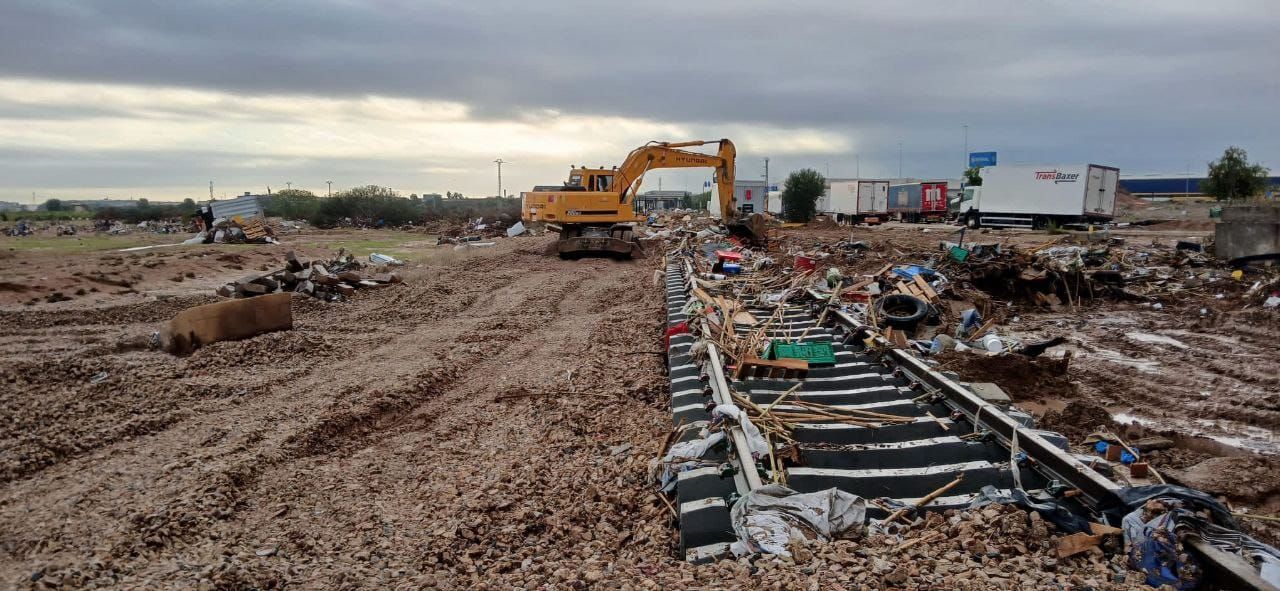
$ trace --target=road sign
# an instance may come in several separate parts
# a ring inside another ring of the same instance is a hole
[[[982,167],[995,166],[997,163],[997,152],[971,152],[969,155],[969,167]]]

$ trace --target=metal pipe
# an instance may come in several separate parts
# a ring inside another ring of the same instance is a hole
[[[740,426],[734,425],[726,427],[739,467],[738,475],[742,479],[735,478],[738,482],[740,493],[744,494],[762,486],[763,484],[756,469],[756,462],[752,457],[746,437]],[[717,405],[733,403],[728,383],[724,374],[724,370],[717,347],[709,339],[703,339],[707,346],[707,356],[710,367],[708,373],[712,390],[712,397]],[[688,282],[688,291],[692,292],[694,273],[692,265],[686,260],[684,265]],[[704,319],[701,323],[702,335],[709,334],[709,329]]]

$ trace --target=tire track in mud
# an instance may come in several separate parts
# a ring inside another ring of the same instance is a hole
[[[539,328],[575,312],[576,302],[589,295],[586,308],[627,298],[626,289],[615,287],[599,298],[601,274],[634,273],[638,267],[599,262],[565,263],[518,251],[436,270],[407,287],[379,290],[345,304],[328,304],[304,299],[295,302],[296,331],[211,346],[186,359],[153,358],[137,352],[108,355],[107,359],[172,372],[179,366],[191,374],[171,380],[168,389],[185,388],[194,392],[199,403],[179,417],[63,459],[61,463],[0,488],[0,529],[8,532],[0,542],[0,581],[24,578],[35,565],[69,564],[90,571],[134,570],[138,556],[168,554],[212,535],[209,528],[232,519],[246,507],[254,507],[263,473],[313,457],[341,455],[398,433],[428,429],[468,392],[453,385],[487,358],[538,349]],[[207,395],[208,388],[248,380],[263,390],[232,400]],[[117,557],[99,564],[74,549],[96,547],[93,555]],[[44,498],[30,510],[20,509],[13,501]],[[395,387],[379,384],[366,388],[362,381],[377,381],[385,373]],[[311,340],[318,343],[315,351],[289,349]],[[333,364],[350,366],[350,372],[323,370]],[[278,345],[287,350],[284,355],[271,355]],[[504,295],[512,287],[521,297]],[[197,382],[205,391],[188,387]]]
[[[474,327],[451,340],[458,343],[489,343],[479,354],[473,353],[474,345],[444,347],[441,353],[456,360],[418,372],[402,388],[366,393],[350,405],[323,412],[312,422],[283,438],[276,449],[254,451],[225,468],[201,476],[190,491],[157,505],[130,512],[127,518],[133,533],[115,544],[109,553],[130,553],[145,549],[154,550],[202,537],[213,524],[233,517],[252,495],[262,473],[274,467],[318,455],[341,453],[392,432],[413,414],[413,409],[432,401],[449,391],[449,384],[485,358],[498,355],[521,340],[517,337],[564,313],[557,311],[560,302],[568,300],[581,283],[575,278],[562,278],[560,285],[544,285],[533,300],[523,300],[487,313],[468,314],[476,305],[476,297],[464,297],[465,304],[458,315],[479,320]],[[463,349],[463,355],[449,355],[458,349]],[[401,340],[416,340],[411,333]],[[499,321],[483,321],[497,317]]]
[[[135,322],[122,331],[120,327],[95,324],[73,325],[75,311],[38,311],[30,325],[56,328],[17,328],[12,334],[25,334],[39,354],[0,371],[0,381],[23,387],[32,375],[35,386],[66,400],[50,407],[48,397],[38,399],[15,389],[0,398],[0,405],[14,421],[35,416],[37,423],[18,423],[0,453],[0,483],[27,476],[128,438],[156,434],[206,412],[200,405],[220,405],[233,396],[257,395],[269,391],[273,382],[291,382],[353,349],[363,350],[381,343],[384,335],[370,334],[369,323],[385,323],[388,309],[409,311],[396,316],[416,322],[437,320],[463,311],[487,289],[477,285],[477,271],[514,266],[504,258],[434,276],[424,290],[393,288],[364,293],[360,303],[330,304],[307,298],[295,298],[295,331],[265,335],[244,341],[211,344],[182,359],[156,353],[124,354],[143,347],[134,340],[101,336],[104,330],[145,336],[159,326],[145,323],[173,315],[172,300],[111,307],[83,314],[83,321],[94,323],[117,316]],[[66,420],[48,421],[38,418],[59,407],[83,417],[70,433],[55,432]],[[461,285],[445,291],[464,294],[448,303],[431,296],[431,306],[416,306],[443,284]],[[289,370],[264,377],[259,370],[271,368],[283,356],[291,359]],[[184,384],[161,389],[166,372],[182,376]],[[107,372],[110,381],[103,385],[90,384],[89,378],[100,371]],[[91,355],[79,342],[101,343]],[[150,371],[157,359],[170,370]],[[132,369],[141,354],[142,370]],[[235,387],[219,386],[218,382],[233,383]],[[186,298],[201,303],[208,298]]]

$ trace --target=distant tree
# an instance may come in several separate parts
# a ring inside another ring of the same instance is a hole
[[[139,198],[137,201],[137,207],[141,208],[145,208],[149,206],[149,200],[145,198]]]
[[[191,198],[185,198],[182,202],[183,207],[189,210],[193,210],[196,205],[195,201]]]
[[[263,204],[265,211],[268,216],[280,217],[288,219],[302,219],[311,220],[319,210],[321,199],[311,192],[303,189],[288,189],[274,193]]]
[[[1225,150],[1223,156],[1218,160],[1208,163],[1208,176],[1201,184],[1201,188],[1204,193],[1220,200],[1231,200],[1237,198],[1249,198],[1262,193],[1266,186],[1269,169],[1259,164],[1250,164],[1245,150],[1234,145]]]
[[[982,179],[980,175],[980,167],[970,167],[964,171],[965,180],[965,184],[969,186],[982,186]]]
[[[61,200],[56,198],[52,199],[48,199],[43,205],[44,210],[49,211],[63,211],[63,204]]]
[[[807,168],[792,172],[787,178],[781,196],[785,219],[792,222],[806,222],[812,219],[816,213],[816,202],[825,192],[826,181],[822,174],[811,168]]]
[[[385,225],[392,226],[415,221],[421,218],[422,212],[409,200],[402,197],[392,189],[373,185],[367,185],[338,193],[331,198],[319,200],[318,212],[307,219],[319,226],[330,226],[338,224],[349,218],[356,224]]]

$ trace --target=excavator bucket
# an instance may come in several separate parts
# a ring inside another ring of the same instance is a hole
[[[766,220],[763,215],[757,213],[728,223],[727,228],[732,236],[737,237],[744,242],[753,246],[766,246],[768,241],[768,228]]]

